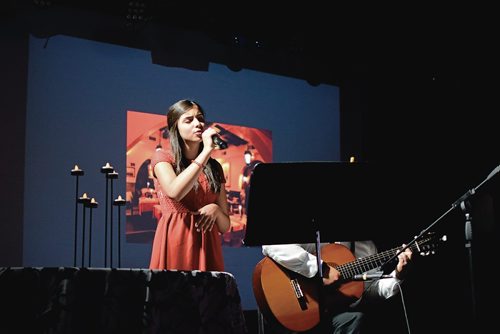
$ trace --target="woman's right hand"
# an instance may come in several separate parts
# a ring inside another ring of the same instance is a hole
[[[215,145],[212,137],[217,134],[217,132],[214,128],[210,127],[209,127],[205,129],[202,134],[202,137],[204,148],[215,148]]]

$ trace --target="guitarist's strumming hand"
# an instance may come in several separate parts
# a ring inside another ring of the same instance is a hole
[[[339,280],[341,275],[339,271],[336,269],[332,267],[325,262],[323,262],[322,271],[323,269],[323,276],[322,280],[324,285],[330,285]]]
[[[412,255],[412,251],[410,247],[405,249],[405,251],[398,255],[398,263],[396,267],[396,277],[399,279],[403,279],[406,274],[408,271],[408,265],[411,261]],[[407,245],[403,244],[402,246],[403,248]]]

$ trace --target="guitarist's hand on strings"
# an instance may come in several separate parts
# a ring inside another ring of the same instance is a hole
[[[408,270],[408,265],[411,261],[412,255],[411,247],[407,248],[406,248],[404,252],[401,252],[398,256],[398,263],[395,270],[396,272],[396,278],[401,279],[403,279],[406,274]],[[403,248],[407,245],[403,244],[402,246]]]
[[[336,269],[329,265],[325,262],[323,262],[322,271],[323,269],[323,276],[322,281],[323,279],[323,285],[330,285],[334,283],[338,280],[340,279],[340,272]]]

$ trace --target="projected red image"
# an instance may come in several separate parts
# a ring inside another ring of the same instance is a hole
[[[154,151],[158,149],[169,150],[170,146],[164,115],[160,115],[133,111],[127,111],[126,202],[126,241],[133,243],[150,243],[153,239],[157,223],[162,216],[159,200],[157,196],[150,164],[150,159]],[[217,129],[221,138],[228,144],[226,149],[217,150],[211,155],[222,165],[226,180],[226,189],[231,225],[230,230],[221,236],[222,245],[229,247],[240,247],[245,235],[247,219],[245,209],[251,175],[254,167],[261,162],[272,162],[272,136],[271,131],[267,130],[215,122],[206,124]]]

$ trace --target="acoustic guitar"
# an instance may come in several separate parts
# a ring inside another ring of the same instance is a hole
[[[264,317],[269,320],[276,321],[284,327],[290,330],[299,332],[308,330],[318,325],[320,321],[320,312],[328,313],[334,311],[336,307],[340,307],[353,302],[361,297],[364,289],[364,282],[352,280],[356,275],[360,275],[372,269],[377,268],[392,258],[401,247],[391,249],[362,258],[356,259],[348,248],[340,244],[326,244],[321,249],[321,255],[323,260],[340,272],[342,279],[335,286],[322,287],[317,277],[307,278],[283,267],[269,257],[265,257],[257,263],[253,273],[253,289],[257,304]],[[437,242],[446,241],[446,235],[440,238],[430,235],[429,237],[419,240],[409,247],[414,254],[427,255],[432,254]],[[331,289],[326,293],[319,294],[320,289]],[[321,312],[319,295],[322,295]]]

